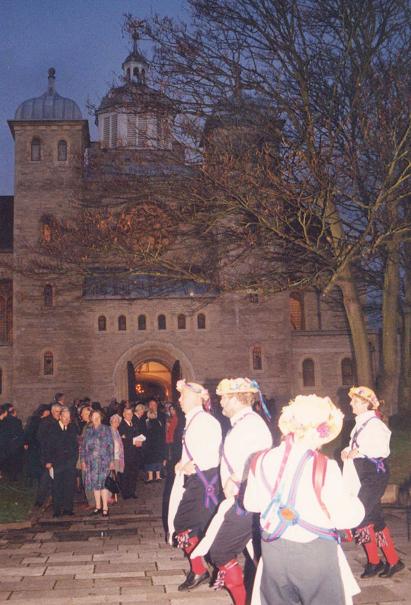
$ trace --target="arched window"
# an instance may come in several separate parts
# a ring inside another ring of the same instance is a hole
[[[304,305],[304,301],[302,293],[291,293],[289,297],[289,307],[290,321],[292,329],[297,330],[305,330]]]
[[[303,360],[302,366],[303,380],[303,386],[308,387],[315,386],[315,365],[313,360],[309,358]]]
[[[40,226],[41,232],[41,238],[42,242],[47,243],[51,242],[53,237],[52,223],[52,219],[48,216],[44,216],[41,220]]]
[[[206,327],[206,319],[205,314],[201,313],[197,315],[197,328],[200,329],[205,329]]]
[[[58,143],[58,161],[66,161],[67,159],[67,142],[64,140],[60,140]]]
[[[165,330],[166,328],[166,316],[162,314],[158,316],[158,329],[161,330]]]
[[[105,316],[104,315],[100,315],[98,318],[98,331],[106,331],[107,327],[107,321]]]
[[[130,68],[127,68],[127,73],[126,71],[127,75],[127,78],[130,79]]]
[[[354,378],[353,365],[351,358],[344,358],[341,362],[341,366],[342,386],[352,386],[355,382]]]
[[[177,325],[178,329],[186,329],[186,316],[183,314],[179,314],[177,320]]]
[[[118,330],[121,331],[126,331],[126,318],[124,315],[120,315],[118,318]]]
[[[249,302],[254,304],[258,304],[259,302],[259,295],[256,293],[249,293],[248,298]]]
[[[146,330],[147,324],[146,320],[146,316],[143,314],[142,314],[138,316],[138,330]]]
[[[44,286],[43,295],[44,302],[44,306],[48,307],[52,307],[53,305],[53,287],[49,284],[48,284]]]
[[[139,71],[137,67],[134,67],[133,70],[133,75],[134,77],[138,77],[139,75]]]
[[[45,376],[48,375],[53,375],[54,373],[54,360],[52,351],[48,351],[44,353],[43,360],[43,373]]]
[[[40,161],[41,159],[41,142],[39,138],[36,137],[32,139],[31,146],[31,161]]]
[[[252,352],[252,356],[253,370],[262,370],[262,350],[260,346],[254,346]]]

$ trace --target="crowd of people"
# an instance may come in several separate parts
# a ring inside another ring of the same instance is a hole
[[[92,515],[106,517],[119,492],[124,499],[136,498],[138,474],[143,470],[146,485],[166,478],[163,494],[163,515],[170,544],[182,548],[191,567],[177,590],[188,591],[213,580],[211,570],[215,571],[214,588],[227,588],[235,605],[245,605],[248,600],[243,570],[237,557],[244,552],[254,571],[251,605],[289,604],[348,605],[360,590],[341,548],[341,538],[352,539],[364,547],[367,559],[361,578],[390,577],[404,569],[385,521],[381,501],[389,476],[387,461],[391,434],[380,413],[380,402],[374,392],[366,387],[353,387],[349,393],[355,424],[339,461],[329,459],[319,450],[340,435],[343,424],[343,414],[327,396],[299,395],[282,408],[278,421],[279,444],[258,384],[249,378],[223,379],[218,385],[216,393],[220,398],[220,420],[212,411],[208,391],[201,384],[179,380],[179,404],[160,405],[154,399],[145,404],[112,401],[106,409],[87,400],[66,407],[63,393],[57,393],[52,404],[39,406],[24,428],[10,403],[0,407],[0,468],[12,481],[17,478],[26,452],[28,476],[38,481],[36,506],[43,506],[51,492],[54,516],[72,515],[75,488],[83,489]]]
[[[73,508],[75,491],[82,491],[92,514],[107,517],[109,513],[109,504],[116,502],[118,492],[123,499],[136,498],[137,480],[140,473],[144,472],[146,484],[158,482],[173,468],[180,455],[184,419],[177,406],[171,403],[160,405],[154,398],[146,404],[111,401],[105,409],[97,402],[92,402],[88,399],[75,401],[72,405],[66,405],[64,394],[57,392],[52,403],[39,405],[28,420],[24,428],[15,408],[10,404],[3,404],[0,408],[0,472],[11,481],[16,481],[22,473],[25,461],[27,480],[38,485],[35,506],[40,507],[52,502],[54,517],[74,515]]]

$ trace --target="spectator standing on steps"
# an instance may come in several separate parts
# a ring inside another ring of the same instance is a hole
[[[76,466],[78,455],[78,447],[77,430],[75,426],[71,421],[71,415],[68,407],[62,407],[59,421],[55,423],[51,426],[47,442],[46,458],[47,462],[45,466],[49,473],[52,479],[53,516],[58,518],[61,514],[66,515],[73,515],[73,505],[76,474]]]

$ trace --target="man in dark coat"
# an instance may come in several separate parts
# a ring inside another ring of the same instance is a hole
[[[121,475],[121,488],[123,499],[136,498],[136,487],[139,469],[141,465],[141,453],[143,445],[143,441],[135,439],[142,433],[137,424],[133,420],[133,410],[130,408],[125,408],[123,412],[123,419],[120,424],[118,430],[123,442],[124,450],[124,471]]]
[[[59,403],[53,403],[51,407],[51,414],[47,417],[40,420],[37,434],[37,438],[40,448],[40,455],[42,467],[42,472],[39,483],[35,506],[42,506],[50,495],[51,493],[51,480],[49,470],[45,468],[47,454],[48,440],[51,428],[56,424],[58,424],[62,407]]]
[[[3,437],[5,444],[5,457],[2,464],[3,470],[11,481],[17,481],[18,477],[22,473],[23,460],[24,433],[21,420],[17,416],[16,410],[12,404],[6,403],[1,407],[8,413],[2,422],[2,427]]]
[[[77,431],[75,426],[71,421],[71,417],[69,408],[65,407],[61,411],[60,420],[52,425],[47,439],[45,456],[47,461],[45,465],[52,479],[53,516],[58,518],[61,514],[66,515],[73,515],[73,506],[76,472],[76,465],[78,457],[78,448]]]

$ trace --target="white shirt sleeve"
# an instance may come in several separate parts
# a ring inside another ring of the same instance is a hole
[[[365,514],[364,507],[358,497],[349,493],[349,490],[345,487],[340,469],[335,460],[328,460],[326,475],[321,494],[321,497],[330,515],[333,525],[338,529],[345,529],[355,527],[359,525],[363,519]]]
[[[390,442],[391,432],[385,424],[380,419],[376,418],[369,421],[362,431],[359,433],[357,439],[358,447],[360,454],[369,458],[387,458],[390,453]]]
[[[223,456],[221,463],[221,478],[223,487],[233,471],[241,483],[244,478],[247,463],[254,453],[263,450],[268,449],[272,447],[272,436],[264,420],[256,414],[249,414],[246,418],[238,423],[227,436],[224,445],[224,453],[232,470],[228,466]]]
[[[210,414],[205,412],[194,418],[186,433],[185,438],[188,450],[195,463],[200,470],[205,470],[219,466],[222,436],[220,423]],[[183,444],[182,457],[182,463],[184,464],[190,460],[189,456]]]

